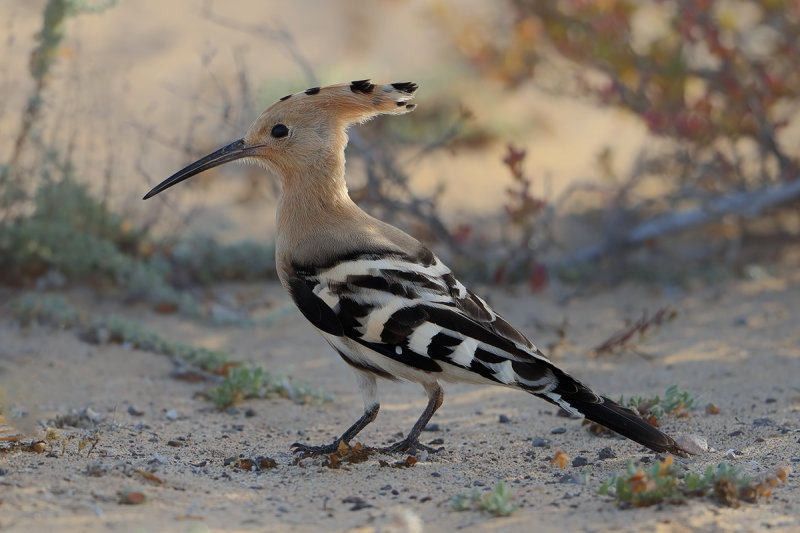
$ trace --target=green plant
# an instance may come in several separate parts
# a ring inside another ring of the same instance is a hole
[[[520,504],[514,501],[513,493],[505,483],[501,481],[495,486],[493,490],[482,495],[478,489],[474,489],[470,495],[463,494],[455,496],[451,499],[451,507],[457,511],[464,511],[476,508],[489,513],[495,516],[508,516],[521,506]]]
[[[227,375],[220,384],[210,390],[209,395],[210,399],[220,408],[225,408],[241,401],[244,399],[256,397],[260,395],[262,387],[264,375],[264,370],[260,367],[236,367],[229,370]]]
[[[225,280],[251,280],[274,276],[274,248],[247,241],[230,244],[221,244],[209,238],[196,237],[171,243],[157,243],[142,229],[137,229],[123,216],[109,211],[106,206],[90,194],[86,186],[68,175],[60,180],[44,178],[33,197],[33,210],[27,214],[0,220],[0,281],[26,284],[50,272],[56,272],[67,281],[125,287],[128,295],[161,306],[173,307],[187,316],[200,317],[203,313],[199,302],[186,291],[177,289],[174,282],[208,283]]]
[[[620,475],[615,472],[599,487],[598,493],[615,497],[618,503],[642,507],[662,503],[682,503],[689,497],[711,497],[725,505],[736,507],[741,501],[754,502],[761,498],[770,498],[772,488],[781,482],[785,484],[787,476],[792,471],[787,467],[779,468],[776,472],[756,481],[742,474],[741,468],[729,466],[725,463],[708,467],[703,474],[688,473],[684,476],[681,470],[674,465],[672,455],[646,469],[636,466],[631,459],[627,461],[625,474]]]
[[[228,367],[227,374],[220,383],[209,391],[209,398],[221,409],[237,404],[246,399],[277,396],[286,397],[297,403],[305,404],[310,403],[317,404],[331,402],[334,398],[327,392],[305,384],[293,382],[284,376],[273,374],[257,366],[232,366]]]
[[[667,388],[663,397],[657,395],[651,398],[635,397],[631,397],[626,400],[621,396],[619,402],[623,406],[635,408],[642,416],[657,422],[666,414],[670,414],[680,416],[687,411],[693,408],[696,400],[692,393],[685,391],[680,391],[677,385],[673,385]]]

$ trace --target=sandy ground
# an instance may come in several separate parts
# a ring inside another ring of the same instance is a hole
[[[296,313],[265,329],[211,328],[74,294],[94,311],[120,313],[172,337],[230,349],[236,355],[332,392],[337,400],[322,407],[297,405],[285,399],[249,400],[230,412],[221,412],[195,394],[207,386],[170,379],[171,362],[165,357],[114,346],[83,344],[72,332],[36,327],[20,329],[7,317],[0,318],[0,360],[7,392],[31,411],[30,420],[51,420],[71,409],[90,407],[104,418],[91,428],[58,430],[62,437],[97,434],[101,440],[90,456],[71,441],[64,455],[18,451],[0,454],[2,510],[0,528],[10,531],[199,531],[274,530],[382,531],[419,522],[425,530],[518,530],[536,521],[538,531],[686,531],[796,530],[800,525],[800,486],[796,472],[768,500],[731,510],[707,500],[641,509],[619,509],[608,497],[595,494],[598,485],[628,460],[654,456],[631,442],[590,435],[579,421],[557,417],[550,405],[522,393],[491,387],[448,385],[444,406],[433,419],[440,431],[423,433],[424,440],[442,439],[444,450],[407,469],[380,467],[380,456],[335,470],[313,464],[295,465],[288,448],[294,441],[327,442],[360,414],[361,405],[350,371]],[[730,448],[744,453],[730,462],[757,476],[800,459],[800,326],[800,277],[795,269],[761,279],[662,291],[630,285],[612,291],[575,297],[559,306],[552,291],[534,296],[527,291],[487,291],[493,304],[543,345],[556,339],[553,330],[540,324],[568,321],[566,346],[558,350],[558,363],[608,395],[653,395],[675,384],[696,394],[700,407],[687,418],[666,418],[662,427],[672,434],[693,433],[707,438],[712,451],[680,462],[694,472],[721,461]],[[358,439],[368,445],[389,442],[408,429],[424,406],[424,394],[413,384],[382,383],[382,414]],[[675,306],[679,316],[638,348],[647,356],[629,353],[590,359],[585,353],[629,318],[663,305]],[[501,479],[509,484],[522,507],[507,519],[474,511],[456,512],[449,503],[453,495],[492,487]],[[591,470],[589,487],[562,481],[565,474],[581,474],[586,467],[559,469],[547,460],[558,447],[571,457],[586,457]],[[275,469],[253,473],[224,465],[226,457],[270,456],[278,462]],[[143,506],[119,505],[118,490],[139,489],[149,498]],[[229,289],[261,292],[278,303],[285,300],[279,287],[267,284]],[[161,486],[133,472],[138,469],[156,474],[164,482]],[[720,415],[706,415],[702,407],[710,401],[720,407]],[[551,449],[532,447],[534,437],[551,439]],[[600,461],[600,449],[612,447],[618,457]],[[165,414],[171,408],[180,415],[172,421]],[[143,413],[140,417],[128,413],[130,405]]]
[[[22,430],[29,439],[45,435],[39,423],[88,406],[103,418],[91,427],[58,429],[61,437],[73,437],[64,453],[0,452],[0,530],[6,531],[281,531],[414,530],[418,524],[426,531],[466,530],[609,531],[717,531],[795,530],[800,529],[800,491],[797,473],[767,501],[730,510],[704,499],[683,505],[621,510],[595,488],[630,458],[654,457],[633,443],[589,435],[578,421],[557,417],[552,406],[522,393],[490,387],[447,385],[445,404],[433,420],[441,430],[423,434],[426,441],[442,438],[444,450],[409,468],[381,468],[378,457],[339,469],[294,465],[288,446],[296,441],[328,442],[361,414],[361,401],[351,372],[296,312],[270,328],[215,327],[120,304],[119,299],[74,289],[67,296],[89,314],[113,313],[132,319],[169,337],[231,351],[234,356],[332,392],[337,400],[325,406],[300,406],[284,399],[251,400],[226,413],[196,395],[208,387],[170,378],[173,365],[166,357],[110,345],[84,344],[74,333],[37,326],[21,329],[0,306],[0,383],[8,401],[23,406],[30,415],[0,430],[0,437]],[[627,285],[609,291],[578,294],[564,302],[556,287],[534,296],[526,288],[477,290],[542,347],[557,341],[554,326],[568,320],[567,343],[556,351],[555,359],[568,370],[609,396],[658,394],[674,383],[698,396],[700,407],[688,418],[664,420],[664,429],[673,434],[694,433],[706,437],[714,451],[682,461],[693,472],[719,462],[730,448],[743,453],[731,461],[756,477],[800,458],[800,280],[796,260],[762,270],[758,279],[662,288]],[[84,15],[68,22],[66,43],[45,110],[65,127],[44,133],[63,145],[72,134],[82,176],[100,185],[109,152],[115,154],[111,201],[140,221],[153,206],[137,200],[147,188],[190,160],[177,149],[192,117],[202,116],[192,148],[201,154],[239,137],[250,117],[218,123],[226,90],[234,98],[237,53],[261,97],[271,100],[308,86],[296,64],[276,43],[209,22],[196,1],[125,1],[103,15]],[[552,174],[554,194],[593,172],[595,157],[601,147],[612,144],[621,173],[645,139],[642,126],[624,117],[526,90],[510,95],[462,73],[438,27],[424,23],[433,4],[423,1],[285,3],[242,0],[215,4],[216,12],[240,21],[289,28],[323,84],[368,77],[420,81],[419,106],[443,98],[467,103],[482,127],[504,129],[501,141],[480,151],[443,152],[408,166],[419,190],[432,190],[440,180],[450,185],[441,205],[448,216],[498,211],[508,177],[500,162],[506,140],[530,149],[527,170],[542,193],[542,175]],[[240,169],[172,196],[169,212],[200,203],[204,209],[184,230],[269,239],[275,212],[267,205],[239,206],[226,187]],[[0,3],[0,16],[10,33],[0,54],[0,131],[5,142],[14,132],[30,86],[26,67],[43,2]],[[425,405],[424,393],[415,385],[384,383],[381,415],[358,439],[367,444],[388,443],[410,427]],[[631,319],[668,304],[678,309],[678,317],[639,347],[647,357],[628,352],[595,360],[587,351]],[[491,488],[504,479],[522,507],[507,519],[450,508],[451,496]],[[586,467],[556,468],[547,460],[559,447],[572,458],[585,457],[592,469],[589,486],[561,482],[565,474],[581,474]],[[289,300],[275,283],[214,288],[252,294],[282,306]],[[225,464],[227,458],[274,457],[278,468],[251,473]],[[144,505],[119,505],[118,491],[138,489],[148,497]],[[101,438],[91,454],[77,444],[87,434]],[[705,415],[701,407],[710,401],[721,407],[720,415]],[[618,457],[600,461],[600,449],[612,447]],[[164,484],[145,480],[136,470],[153,472]],[[531,446],[536,437],[550,439],[550,449]],[[0,289],[0,304],[15,296],[9,289]],[[11,144],[2,142],[0,155],[6,157]],[[169,147],[150,137],[176,140]]]

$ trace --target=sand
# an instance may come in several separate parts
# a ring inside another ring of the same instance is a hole
[[[89,428],[59,428],[59,435],[76,439],[52,456],[23,451],[0,454],[3,530],[118,531],[237,530],[314,531],[384,531],[397,521],[418,521],[425,530],[518,530],[536,521],[538,531],[796,530],[800,525],[800,490],[796,473],[767,500],[731,509],[708,500],[638,509],[619,509],[611,498],[596,494],[597,486],[629,459],[653,458],[653,454],[628,441],[591,435],[578,420],[557,417],[552,406],[523,393],[492,387],[446,385],[444,405],[433,419],[440,431],[423,433],[425,443],[440,437],[444,450],[409,468],[382,467],[379,461],[403,459],[378,456],[334,470],[309,461],[295,466],[289,446],[296,441],[318,443],[330,440],[360,414],[361,405],[351,372],[296,313],[268,329],[213,328],[85,297],[87,307],[129,316],[164,334],[210,346],[224,346],[238,356],[334,393],[336,401],[323,406],[302,406],[282,398],[249,400],[226,413],[194,395],[208,386],[170,379],[172,363],[165,357],[112,345],[87,345],[70,332],[38,327],[18,328],[5,316],[0,321],[4,382],[36,420],[51,420],[71,409],[90,407],[103,419]],[[653,395],[673,384],[696,395],[699,406],[686,418],[664,417],[663,429],[672,434],[697,434],[709,440],[710,452],[678,461],[695,473],[724,460],[757,477],[800,457],[799,327],[800,277],[793,271],[756,281],[733,281],[710,287],[695,286],[665,294],[634,285],[577,297],[560,306],[552,291],[533,295],[526,289],[484,291],[498,308],[535,339],[555,340],[556,332],[534,326],[539,321],[568,322],[566,345],[558,350],[557,363],[608,395]],[[386,444],[408,429],[424,406],[424,394],[416,385],[383,382],[381,416],[357,438],[366,445]],[[647,356],[629,352],[590,359],[586,353],[627,318],[664,305],[674,306],[679,315],[636,348]],[[455,512],[449,503],[454,495],[493,487],[503,479],[522,506],[509,517],[498,518],[476,511]],[[586,467],[558,468],[548,460],[558,448],[572,458],[585,456],[591,469],[588,486],[561,480],[566,475],[581,476]],[[224,464],[226,458],[271,456],[278,467],[253,473]],[[140,506],[118,504],[118,492],[127,488],[143,492],[148,501]],[[265,292],[278,304],[286,299],[273,283],[227,289]],[[77,449],[78,438],[96,434],[100,440],[91,455]],[[135,470],[153,472],[164,484],[144,480]],[[617,458],[600,460],[597,453],[610,446]],[[550,439],[550,449],[532,446],[535,437]],[[707,402],[719,406],[719,415],[704,414]],[[723,458],[730,448],[743,452],[732,459]],[[167,418],[168,410],[177,411],[178,419]],[[28,433],[42,439],[43,429]]]

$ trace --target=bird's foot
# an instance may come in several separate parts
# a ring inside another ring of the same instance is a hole
[[[311,446],[296,442],[290,446],[294,454],[301,454],[306,457],[321,455],[327,455],[338,452],[342,443],[341,439],[337,439],[328,445]]]
[[[415,455],[420,452],[425,451],[429,453],[435,453],[442,450],[444,448],[435,448],[422,444],[416,439],[411,439],[407,438],[403,440],[379,449],[380,452],[388,454],[403,453],[407,453],[413,455]]]

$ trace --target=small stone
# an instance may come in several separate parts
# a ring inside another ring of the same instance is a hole
[[[440,427],[438,423],[428,423],[423,430],[424,431],[432,432],[436,432],[440,431]]]
[[[609,447],[605,447],[598,452],[598,459],[603,460],[612,459],[617,457],[613,449]]]
[[[729,437],[734,437],[739,436],[743,434],[743,431],[739,430],[736,430],[728,434]]]
[[[153,454],[153,458],[147,463],[152,464],[162,464],[166,463],[168,459],[166,456],[162,456],[157,454]]]
[[[107,472],[107,468],[98,461],[92,461],[87,464],[86,469],[86,475],[92,477],[100,477],[104,476]]]
[[[549,448],[551,442],[550,439],[546,439],[538,437],[535,437],[532,442],[532,446],[535,447]]]
[[[736,459],[742,456],[743,452],[734,449],[730,449],[725,453],[724,458],[729,460]]]
[[[132,405],[127,408],[128,415],[129,414],[132,416],[141,416],[145,413],[134,406]]]
[[[35,453],[43,453],[46,449],[47,447],[45,442],[43,441],[38,441],[31,443],[30,448],[31,451]]]
[[[572,460],[572,466],[575,467],[579,467],[586,466],[588,463],[588,459],[579,455]]]
[[[435,446],[444,444],[444,439],[442,438],[437,438],[428,442],[428,445]]]
[[[229,457],[224,459],[223,464],[224,466],[228,466],[232,464],[238,464],[238,458],[236,457]]]
[[[707,439],[698,435],[690,434],[682,434],[675,439],[675,440],[679,447],[688,453],[694,455],[698,455],[708,451],[708,444]]]
[[[771,403],[775,403],[778,401],[774,398],[770,397],[766,398],[765,398],[764,402],[769,404]]]
[[[441,474],[438,472],[431,472],[431,474],[429,474],[433,477],[437,477],[435,478],[441,477]]]
[[[170,410],[166,411],[165,416],[168,420],[177,420],[180,416],[177,412],[177,411],[173,409],[168,409]]]
[[[95,424],[102,421],[105,417],[101,414],[95,411],[88,406],[80,411],[80,415],[79,413],[80,418],[84,418]]]
[[[508,416],[504,414],[500,414],[498,422],[504,424],[512,422],[511,421],[511,420]]]
[[[790,462],[795,463],[800,463],[800,457],[792,457],[790,460]]]
[[[120,504],[134,505],[138,505],[142,504],[146,501],[146,497],[143,492],[135,491],[124,490],[119,493],[120,498],[119,501]]]
[[[769,426],[773,426],[777,425],[774,421],[769,418],[764,417],[766,418],[758,418],[753,420],[752,422],[752,426],[755,427]]]
[[[567,431],[565,427],[558,427],[551,430],[551,434],[563,434]]]
[[[175,440],[169,440],[167,443],[168,446],[175,447],[180,447],[182,446],[182,442]]]
[[[257,415],[256,411],[252,408],[247,408],[244,413],[244,416],[248,418],[251,418]]]

